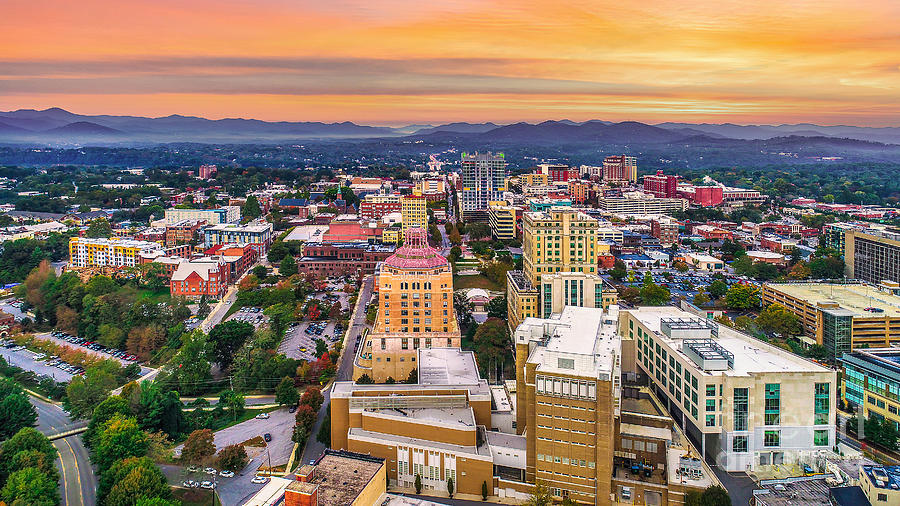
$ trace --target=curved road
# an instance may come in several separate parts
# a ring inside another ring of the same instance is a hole
[[[60,472],[60,492],[62,500],[61,504],[65,506],[92,506],[96,504],[96,494],[97,482],[94,470],[91,463],[89,454],[83,443],[80,435],[75,435],[53,441],[59,456],[57,468]],[[36,408],[38,415],[38,422],[37,429],[46,434],[61,432],[73,423],[67,413],[60,407],[32,397],[30,401]]]

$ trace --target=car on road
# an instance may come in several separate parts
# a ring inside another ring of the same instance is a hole
[[[210,467],[206,467],[204,471],[206,474],[215,475],[219,472],[215,469]]]
[[[267,442],[271,442],[272,438],[271,434],[269,433],[265,433],[263,437],[266,443]]]
[[[297,409],[297,407],[296,405],[289,407],[289,413],[295,413]]]
[[[261,419],[267,419],[271,416],[267,413],[261,413],[255,416],[257,417],[254,418]]]
[[[262,476],[255,476],[252,480],[251,478],[251,483],[256,484],[262,484],[267,482],[269,478]]]
[[[234,472],[229,470],[224,470],[219,472],[219,476],[229,478],[234,476]]]
[[[214,489],[216,485],[212,482],[208,481],[205,481],[201,482],[200,487],[204,489]]]
[[[186,480],[182,482],[182,487],[187,488],[195,488],[199,486],[199,483],[193,480]]]

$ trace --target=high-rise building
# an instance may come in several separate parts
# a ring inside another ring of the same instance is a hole
[[[506,163],[504,154],[480,153],[463,153],[461,161],[462,183],[462,196],[460,203],[463,219],[469,221],[487,221],[488,202],[500,200],[506,174]]]
[[[401,196],[396,194],[377,194],[373,193],[365,196],[360,205],[360,217],[368,219],[381,220],[385,215],[397,212],[401,212],[402,207],[401,202]]]
[[[636,357],[636,362],[622,362],[622,377],[634,375],[648,380],[657,396],[664,399],[672,416],[681,420],[686,432],[697,441],[702,454],[714,460],[725,471],[743,471],[769,465],[795,465],[831,448],[836,442],[835,424],[837,389],[836,375],[834,371],[725,326],[670,306],[660,307],[643,307],[619,312],[619,332],[622,337],[622,356]]]
[[[860,418],[866,420],[874,415],[891,423],[895,429],[900,429],[900,350],[894,347],[864,349],[842,354],[840,361],[843,366],[842,385],[843,398],[852,408],[861,408]]]
[[[606,196],[598,197],[598,208],[607,214],[634,215],[668,214],[679,211],[684,211],[687,207],[687,200],[680,198],[659,198],[652,195],[640,192],[630,192],[620,196]]]
[[[545,274],[541,279],[539,288],[540,296],[541,318],[549,318],[553,314],[562,313],[565,307],[571,306],[606,309],[617,302],[617,293],[615,288],[596,275],[578,272],[561,272],[559,273]]]
[[[604,181],[615,182],[637,182],[637,168],[636,157],[624,155],[613,155],[605,158],[603,162],[603,177]]]
[[[493,201],[489,203],[489,222],[493,237],[499,240],[511,240],[516,238],[517,234],[517,212],[520,208],[508,205],[507,201]]]
[[[406,231],[404,245],[382,263],[376,275],[377,304],[378,310],[373,330],[359,348],[354,365],[354,377],[358,378],[366,374],[377,382],[384,382],[390,378],[400,381],[405,380],[416,366],[416,352],[419,348],[460,347],[460,335],[453,304],[453,277],[451,265],[438,251],[428,245],[424,228],[413,228]]]
[[[577,168],[566,166],[568,165],[550,164],[540,164],[538,167],[541,173],[547,175],[550,182],[566,182],[572,179],[577,179],[579,175]]]
[[[662,170],[658,170],[655,175],[647,175],[643,176],[643,187],[645,192],[652,194],[657,197],[666,198],[673,198],[677,196],[678,182],[678,175],[665,175]]]
[[[847,230],[844,235],[845,239],[845,272],[848,278],[859,279],[870,283],[877,284],[885,280],[900,282],[900,232],[888,229],[881,230],[871,229],[864,230]]]
[[[507,278],[508,325],[512,332],[526,317],[538,317],[544,314],[542,307],[542,299],[572,301],[571,297],[567,297],[560,293],[546,294],[542,291],[541,278],[549,274],[559,274],[565,278],[567,273],[585,275],[579,279],[591,278],[592,287],[603,284],[596,272],[601,247],[599,243],[599,221],[579,211],[569,208],[552,208],[544,212],[528,212],[523,214],[523,271],[508,271]],[[548,285],[553,290],[560,290],[566,287],[566,280]],[[570,305],[585,306],[584,297],[579,297]],[[601,288],[608,298],[616,291]],[[573,284],[578,276],[572,276]]]
[[[616,330],[617,308],[609,315],[600,310],[569,306],[553,319],[528,318],[515,330],[514,339],[516,352],[517,432],[526,435],[526,480],[544,482],[555,496],[566,496],[576,501],[594,504],[607,504],[609,500],[616,433],[615,419],[620,415],[621,384],[620,379],[621,349]]]
[[[224,206],[217,209],[190,209],[170,208],[165,210],[165,224],[172,224],[180,222],[184,220],[205,221],[209,224],[237,223],[241,221],[241,208],[238,206]]]
[[[198,177],[201,179],[209,179],[217,174],[217,165],[212,165],[207,164],[199,166],[198,173]]]
[[[428,230],[427,199],[420,194],[414,194],[401,197],[401,216],[402,232],[405,236],[407,231],[414,228]]]

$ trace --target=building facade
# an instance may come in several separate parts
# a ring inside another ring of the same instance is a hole
[[[214,225],[207,227],[203,230],[204,240],[204,244],[207,248],[219,244],[235,244],[250,245],[261,254],[265,254],[274,239],[273,234],[273,224],[266,222],[261,222],[257,221],[246,225],[232,224],[233,223]]]
[[[303,248],[303,255],[297,260],[298,272],[323,276],[354,274],[373,274],[378,264],[393,254],[395,250],[394,246],[376,245],[365,243],[306,243]]]
[[[655,175],[647,175],[643,176],[643,187],[645,192],[660,198],[673,198],[677,197],[678,180],[678,176],[674,175],[665,175],[662,170],[658,170]]]
[[[376,275],[378,310],[373,330],[360,347],[354,365],[354,377],[358,378],[365,374],[377,382],[384,382],[391,378],[397,381],[406,380],[412,370],[417,368],[416,353],[419,348],[445,347],[458,348],[460,344],[460,335],[453,304],[453,273],[449,262],[436,250],[428,246],[425,229],[413,228],[406,232],[404,245],[382,263]]]
[[[857,279],[876,284],[885,280],[900,282],[900,232],[892,230],[869,230],[847,230],[844,235],[845,239],[845,272],[848,278]]]
[[[428,230],[427,200],[423,195],[405,195],[401,199],[402,232],[405,236],[407,231],[414,228]]]
[[[617,303],[617,292],[614,286],[606,282],[599,275],[579,272],[560,272],[542,276],[538,290],[539,294],[540,318],[548,318],[553,314],[562,313],[565,307],[570,306],[607,309],[612,305]]]
[[[603,162],[603,180],[610,182],[637,182],[637,166],[636,157],[624,155],[615,155],[606,157]]]
[[[360,204],[360,216],[367,219],[380,220],[386,215],[397,212],[401,212],[402,206],[401,207],[400,195],[392,194],[368,194]]]
[[[462,183],[462,190],[460,205],[463,219],[487,221],[488,202],[500,200],[506,174],[506,163],[504,154],[480,153],[463,153],[461,161]]]
[[[115,238],[97,238],[71,237],[69,241],[69,268],[109,267],[114,268],[131,267],[140,264],[142,256],[156,256],[165,254],[159,243]]]
[[[505,201],[493,201],[489,203],[489,222],[493,237],[499,240],[512,240],[516,238],[517,234],[517,214],[518,208],[511,206]]]
[[[240,207],[236,206],[226,206],[216,209],[190,209],[170,208],[165,210],[165,224],[174,224],[185,220],[204,221],[210,224],[236,223],[240,222],[241,218]]]
[[[793,464],[807,460],[821,450],[827,451],[836,443],[835,426],[837,388],[835,372],[784,350],[674,307],[643,307],[620,312],[619,331],[623,338],[623,355],[634,353],[635,362],[623,367],[623,373],[646,378],[657,395],[667,403],[669,411],[704,455],[710,457],[723,469],[729,471],[744,471],[762,466]]]
[[[843,399],[853,408],[859,408],[861,419],[875,418],[891,422],[900,431],[900,350],[893,348],[872,348],[843,353],[840,361],[843,367],[842,386]]]

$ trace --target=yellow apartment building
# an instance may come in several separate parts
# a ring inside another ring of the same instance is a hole
[[[95,238],[73,237],[69,239],[69,268],[108,267],[118,268],[139,265],[141,253],[149,255],[162,249],[159,243],[117,238]]]
[[[427,230],[428,226],[427,199],[420,194],[414,194],[401,197],[401,210],[402,232],[405,235],[408,230],[415,228],[419,228]]]

